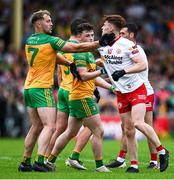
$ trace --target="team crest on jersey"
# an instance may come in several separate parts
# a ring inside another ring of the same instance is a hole
[[[113,49],[114,48],[109,48],[108,50],[108,54],[111,54]]]
[[[121,52],[121,49],[117,49],[116,52],[118,54],[122,53]]]

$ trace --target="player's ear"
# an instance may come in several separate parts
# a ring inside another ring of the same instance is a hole
[[[41,21],[39,20],[35,22],[36,27],[37,26],[41,26]]]
[[[134,33],[132,31],[130,34],[130,38],[134,38]]]

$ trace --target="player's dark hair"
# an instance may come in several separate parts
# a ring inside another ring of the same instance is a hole
[[[126,24],[125,24],[124,28],[127,28],[129,33],[134,33],[135,38],[136,37],[138,33],[138,26],[134,23],[128,23]]]
[[[126,24],[126,21],[122,16],[118,15],[104,15],[103,20],[103,22],[107,21],[112,24],[116,26],[115,27],[119,30],[117,31],[120,31],[122,27]]]
[[[36,12],[35,12],[31,15],[31,19],[30,20],[33,25],[36,21],[37,21],[44,18],[42,17],[46,14],[50,16],[51,15],[49,11],[45,10],[40,10]]]
[[[78,18],[74,19],[71,23],[71,28],[70,26],[72,36],[73,35],[77,35],[78,33],[77,27],[81,24],[83,23],[87,23],[89,22],[85,19],[81,18]]]
[[[92,25],[89,23],[81,23],[83,24],[79,24],[77,27],[77,34],[80,34],[84,31],[89,31],[93,30],[93,25]]]

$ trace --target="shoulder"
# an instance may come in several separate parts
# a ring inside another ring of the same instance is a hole
[[[61,38],[55,36],[49,35],[45,35],[45,39],[46,38],[50,41],[57,41]]]
[[[138,49],[144,52],[144,50],[142,46],[138,44],[137,47]]]
[[[81,53],[74,53],[73,55],[75,60],[87,60],[88,54],[87,52],[83,52]]]
[[[137,45],[137,47],[141,55],[142,54],[144,56],[146,56],[146,54],[144,50],[141,45]]]
[[[129,39],[121,37],[120,38],[118,41],[118,42],[120,45],[124,45],[126,47],[131,47],[135,46],[135,43],[134,42],[129,40]]]
[[[100,52],[103,52],[104,48],[105,47],[102,47],[98,48],[99,53]]]

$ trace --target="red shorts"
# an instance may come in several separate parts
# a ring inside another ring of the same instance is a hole
[[[125,113],[131,111],[132,107],[133,106],[137,104],[144,103],[148,102],[147,101],[146,99],[147,97],[147,93],[145,85],[144,84],[142,85],[134,91],[129,93],[124,93],[124,94],[119,91],[116,92],[117,96],[118,106],[118,110],[120,114],[123,113]]]
[[[150,94],[152,95],[148,95],[146,101],[146,112],[153,111],[154,98],[154,94]]]

